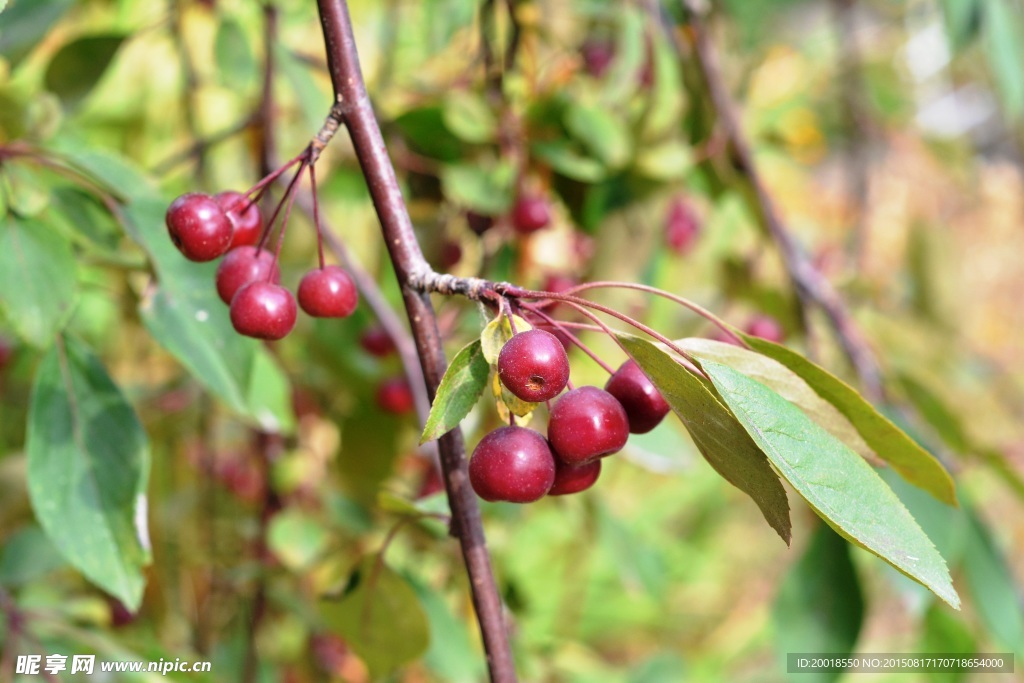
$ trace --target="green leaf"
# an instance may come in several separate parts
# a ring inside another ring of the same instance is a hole
[[[273,516],[268,529],[268,546],[284,566],[294,571],[300,571],[310,566],[325,550],[329,542],[329,533],[322,523],[301,510],[287,509]]]
[[[819,524],[804,553],[787,574],[781,585],[772,610],[772,615],[776,633],[775,642],[776,650],[784,661],[788,652],[821,652],[843,656],[853,652],[864,619],[864,603],[860,585],[850,556],[849,545],[827,525]],[[830,683],[838,679],[841,674],[833,671],[801,675],[810,683]]]
[[[305,122],[310,131],[318,131],[323,124],[328,113],[333,97],[319,85],[310,72],[309,66],[298,59],[292,50],[286,48],[283,42],[278,41],[274,49],[274,62],[286,80],[291,86],[292,93]]]
[[[441,182],[445,196],[458,205],[488,215],[499,215],[508,211],[512,204],[515,175],[515,171],[511,164],[502,162],[488,168],[482,168],[476,164],[448,164],[441,169]]]
[[[89,94],[105,73],[114,56],[124,40],[124,35],[104,35],[88,36],[74,40],[62,47],[53,58],[47,68],[45,75],[45,84],[48,90],[57,95],[68,108],[77,107]]]
[[[442,113],[445,126],[457,137],[467,142],[474,143],[483,143],[493,140],[498,130],[498,122],[482,95],[473,92],[461,90],[454,90],[445,98]]]
[[[0,584],[10,587],[24,584],[37,579],[60,567],[65,566],[65,562],[46,535],[38,526],[32,524],[21,529],[4,541],[3,551],[0,555]]]
[[[982,8],[977,0],[942,0],[941,4],[944,12],[947,35],[954,50],[959,51],[966,47],[978,33],[981,25]]]
[[[321,613],[329,629],[341,635],[368,667],[372,676],[377,678],[422,655],[429,645],[430,635],[427,617],[413,589],[403,578],[388,567],[378,555],[366,556],[353,574],[345,595],[339,600],[323,600],[320,605]]]
[[[453,683],[474,683],[484,679],[486,674],[481,653],[471,637],[465,621],[457,618],[445,601],[443,596],[413,577],[409,577],[409,581],[423,607],[429,622],[430,636],[430,645],[423,658],[424,664],[437,676],[437,680]]]
[[[256,61],[249,41],[240,24],[232,18],[224,18],[218,27],[214,45],[214,56],[217,67],[217,76],[220,81],[237,91],[253,82],[257,73]]]
[[[1012,649],[1018,658],[1024,658],[1024,616],[1020,608],[1020,599],[1011,569],[982,520],[971,510],[967,510],[969,528],[963,561],[963,567],[972,600],[986,628],[995,640],[1005,647]]]
[[[619,118],[610,110],[602,106],[573,103],[566,110],[564,124],[571,135],[582,143],[591,154],[607,166],[614,169],[621,168],[629,159],[632,149],[632,142],[629,129],[624,121]]]
[[[608,171],[603,164],[583,154],[578,148],[578,144],[565,140],[537,142],[532,145],[533,154],[548,163],[554,171],[571,179],[578,180],[582,182],[595,183],[605,179],[608,175]]]
[[[52,27],[74,3],[74,0],[15,0],[4,12],[0,25],[0,54],[10,61],[12,68],[16,65],[35,48]]]
[[[693,165],[693,156],[691,147],[677,140],[644,148],[638,155],[636,162],[636,170],[646,177],[661,181],[678,180],[683,178]]]
[[[846,417],[831,404],[816,393],[805,381],[779,362],[756,352],[735,345],[702,338],[688,338],[675,342],[698,358],[711,360],[728,366],[768,386],[784,398],[798,406],[813,420],[858,453],[867,458],[874,458],[875,454]]]
[[[478,338],[464,347],[451,361],[440,383],[420,440],[421,444],[439,437],[455,428],[466,416],[476,404],[486,385],[490,367],[483,354],[481,343]]]
[[[845,538],[880,557],[905,574],[928,588],[957,610],[960,602],[943,559],[896,495],[863,459],[811,420],[798,408],[763,384],[712,360],[701,364],[722,398],[779,472],[822,518]]]
[[[851,387],[824,369],[785,347],[750,335],[742,334],[742,338],[755,350],[783,364],[807,382],[820,396],[834,405],[851,422],[874,452],[909,482],[927,491],[943,502],[952,505],[957,505],[955,485],[949,474],[936,459],[873,407]]]
[[[791,526],[787,496],[778,476],[763,453],[729,411],[699,379],[650,342],[621,333],[618,337],[630,355],[650,378],[688,430],[695,444],[709,464],[725,479],[751,497],[758,506],[768,523],[788,545],[791,537]]]
[[[72,338],[62,338],[47,354],[38,368],[31,396],[26,444],[29,496],[38,521],[61,554],[90,581],[116,597],[133,611],[140,605],[144,584],[142,568],[149,562],[145,493],[150,457],[148,441],[138,417],[97,358],[86,347]]]
[[[75,261],[69,244],[59,233],[40,221],[32,219],[23,220],[10,214],[0,219],[0,304],[10,324],[23,339],[38,347],[44,347],[50,344],[69,316],[76,293]]]
[[[36,217],[46,209],[50,202],[50,189],[49,184],[39,173],[23,164],[5,164],[4,169],[4,176],[9,185],[9,210],[23,218]]]
[[[1024,81],[1021,77],[1021,66],[1024,62],[1024,12],[1017,0],[989,0],[985,3],[984,38],[984,46],[986,55],[1007,112],[1013,117],[1017,117],[1024,113]]]
[[[227,307],[220,300],[213,285],[214,264],[193,264],[182,257],[167,238],[164,224],[165,202],[158,199],[142,199],[125,208],[126,226],[132,236],[150,254],[159,277],[159,286],[142,300],[140,310],[144,325],[156,341],[176,357],[195,379],[220,398],[234,411],[266,431],[288,433],[294,428],[294,415],[291,405],[289,383],[279,365],[258,341],[238,335],[231,325]]]
[[[145,172],[130,160],[107,150],[92,148],[78,140],[65,138],[55,141],[52,147],[72,166],[83,172],[117,198],[131,200],[147,198],[152,199],[158,198],[157,189]]]

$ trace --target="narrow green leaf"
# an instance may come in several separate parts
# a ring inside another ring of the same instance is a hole
[[[59,340],[39,365],[32,392],[26,442],[29,496],[38,521],[61,554],[93,583],[115,596],[133,611],[140,605],[144,583],[141,568],[149,562],[145,499],[150,457],[147,437],[135,412],[100,363],[85,346],[71,338]]]
[[[329,629],[340,634],[366,664],[375,679],[420,656],[427,650],[430,638],[428,618],[413,589],[403,578],[388,567],[378,555],[371,555],[364,558],[353,575],[346,593],[340,600],[325,600],[321,602],[320,611]]]
[[[21,220],[10,213],[0,219],[0,307],[14,330],[26,341],[38,347],[49,345],[68,317],[75,299],[76,291],[75,261],[68,241],[44,222],[33,219]]]
[[[478,338],[464,347],[451,361],[440,383],[420,440],[421,444],[439,437],[455,428],[466,416],[477,402],[486,386],[490,367],[483,354],[481,343]]]
[[[105,73],[110,63],[124,40],[124,35],[97,35],[76,39],[63,46],[52,59],[46,70],[45,83],[47,89],[59,96],[66,107],[74,107],[80,104],[89,94]]]
[[[482,143],[493,140],[498,128],[497,119],[481,95],[469,91],[459,90],[454,90],[445,98],[442,112],[445,125],[455,136],[467,142],[474,143]]]
[[[1024,658],[1024,614],[1021,610],[1019,592],[1006,558],[1000,551],[985,524],[972,510],[967,510],[969,528],[963,561],[963,567],[972,601],[986,628],[995,640],[1005,647],[1012,649],[1018,658]]]
[[[702,364],[722,398],[779,472],[823,519],[845,538],[880,557],[905,574],[928,588],[953,607],[959,609],[960,600],[953,586],[944,560],[893,491],[863,459],[811,420],[798,408],[763,384],[719,363],[705,360]]]
[[[154,263],[161,284],[139,304],[143,322],[153,338],[178,359],[194,378],[238,413],[263,429],[272,432],[290,432],[294,427],[294,414],[291,406],[289,382],[280,367],[258,341],[239,336],[231,325],[227,308],[217,295],[213,285],[214,265],[191,263],[182,257],[167,238],[164,224],[165,202],[159,199],[139,199],[126,208],[127,227],[132,237],[147,250]]]
[[[1021,77],[1021,66],[1024,62],[1024,11],[1016,0],[987,0],[985,4],[984,33],[984,48],[1004,105],[1011,117],[1019,117],[1024,111],[1024,81]]]
[[[778,477],[765,455],[730,412],[699,379],[677,363],[674,359],[651,343],[630,335],[620,334],[619,339],[662,394],[688,430],[695,444],[709,464],[725,479],[751,497],[758,506],[768,523],[788,545],[791,537],[788,497]]]
[[[966,47],[978,33],[981,25],[982,7],[978,0],[942,0],[941,5],[944,13],[947,35],[954,50],[959,51]]]
[[[583,144],[592,155],[612,169],[622,168],[629,159],[632,149],[632,142],[628,126],[609,109],[601,106],[573,103],[567,108],[564,120],[565,126],[572,136]]]
[[[707,359],[726,365],[768,386],[784,398],[797,405],[813,420],[862,456],[870,459],[876,456],[847,418],[830,403],[817,394],[804,380],[778,361],[761,354],[735,345],[702,338],[687,338],[675,342],[699,359]]]
[[[807,382],[820,396],[834,405],[851,422],[874,452],[909,482],[925,490],[947,504],[957,505],[955,485],[949,474],[935,458],[872,406],[851,387],[824,369],[785,347],[744,333],[742,338],[755,350],[783,364]]]
[[[827,525],[819,524],[804,553],[786,575],[772,609],[772,617],[776,628],[775,647],[784,662],[787,653],[798,652],[834,653],[841,656],[852,653],[863,622],[864,602],[859,582],[850,556],[849,545]],[[841,674],[833,671],[801,675],[810,683],[830,683],[838,679]]]

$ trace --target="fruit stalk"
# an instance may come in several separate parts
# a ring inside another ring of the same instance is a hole
[[[340,116],[347,129],[381,223],[384,238],[397,277],[429,393],[433,398],[445,370],[446,361],[435,314],[428,294],[417,290],[409,284],[415,273],[430,271],[415,236],[403,198],[364,84],[346,0],[317,0],[325,40],[328,64],[337,102],[331,113]],[[487,657],[491,681],[503,683],[516,681],[516,674],[502,612],[502,603],[494,580],[475,494],[469,484],[463,437],[457,427],[439,440],[439,449],[446,489],[452,513],[452,533],[458,537],[470,581],[474,606]]]

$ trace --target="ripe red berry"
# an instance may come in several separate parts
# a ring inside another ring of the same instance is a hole
[[[395,377],[383,381],[379,386],[376,393],[376,402],[379,408],[386,412],[399,415],[411,412],[415,406],[414,397],[406,379],[401,377]]]
[[[233,247],[225,256],[218,267],[215,279],[218,294],[225,303],[230,305],[232,299],[239,289],[252,282],[260,280],[267,281],[277,284],[280,280],[280,275],[274,254],[267,250],[260,250],[253,246],[246,246]]]
[[[323,317],[342,318],[351,315],[358,303],[358,292],[354,282],[348,273],[339,266],[332,265],[310,271],[302,278],[298,290],[298,301],[303,311],[314,317]]]
[[[601,460],[594,460],[578,465],[567,465],[556,458],[556,470],[554,483],[547,495],[566,495],[580,492],[591,487],[599,477],[601,469]]]
[[[697,216],[687,201],[680,197],[673,200],[669,205],[665,225],[665,240],[670,249],[678,255],[684,255],[692,249],[700,235],[700,224]]]
[[[286,288],[264,281],[255,281],[244,286],[237,291],[231,302],[230,309],[230,317],[235,330],[241,334],[260,339],[275,340],[283,338],[293,329],[297,316],[296,300]]]
[[[500,380],[516,397],[529,402],[541,402],[556,397],[565,387],[569,378],[569,361],[563,344],[552,333],[539,329],[533,329],[513,335],[500,350],[497,366]]]
[[[567,464],[575,465],[617,452],[626,444],[629,431],[628,417],[622,405],[610,393],[593,386],[583,386],[568,392],[555,403],[550,412],[548,434],[552,449],[557,457]]]
[[[396,348],[393,340],[389,334],[381,327],[373,327],[366,330],[361,336],[359,341],[362,348],[375,357],[385,357],[395,352]]]
[[[638,434],[649,432],[661,422],[671,408],[651,381],[634,361],[627,359],[609,379],[604,389],[616,398],[622,405],[628,417],[630,432]]]
[[[243,194],[235,191],[224,191],[213,197],[223,209],[232,225],[234,230],[229,249],[245,245],[255,245],[259,240],[263,227],[263,220],[258,205]]]
[[[213,197],[198,193],[188,193],[176,198],[168,208],[165,219],[171,240],[186,258],[195,261],[204,262],[216,259],[227,251],[232,239],[233,227],[225,212]]]
[[[612,62],[615,55],[614,46],[610,41],[601,39],[588,39],[581,48],[581,52],[583,59],[585,68],[588,73],[595,78],[601,78],[606,73]]]
[[[528,234],[547,227],[551,220],[551,210],[549,202],[545,197],[538,195],[525,194],[518,197],[512,211],[512,224],[515,231],[521,234]]]
[[[774,317],[766,315],[757,315],[749,320],[744,330],[747,334],[765,339],[772,342],[781,343],[785,336],[784,330],[778,321]]]
[[[507,426],[496,429],[485,436],[475,448],[469,464],[469,476],[471,485],[478,496],[488,501],[504,501],[516,503],[526,503],[535,501],[547,494],[555,480],[556,467],[554,458],[547,442],[541,434],[523,427]]]

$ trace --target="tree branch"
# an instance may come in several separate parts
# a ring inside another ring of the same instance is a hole
[[[721,70],[718,54],[710,39],[703,21],[702,12],[695,0],[681,0],[691,28],[691,37],[698,64],[712,104],[730,147],[735,164],[751,186],[763,224],[779,250],[794,289],[804,304],[814,303],[826,314],[844,351],[858,376],[865,394],[874,401],[884,399],[884,392],[879,367],[873,352],[854,321],[840,296],[830,283],[814,266],[789,233],[780,216],[754,161],[752,150],[741,128],[736,108],[727,89]]]
[[[383,235],[398,279],[427,387],[433,397],[447,365],[434,311],[428,294],[416,291],[408,283],[416,274],[430,271],[418,243],[390,160],[363,81],[347,3],[343,0],[317,0],[326,46],[329,68],[338,104],[332,111],[339,111],[347,128],[382,226]],[[452,531],[459,539],[470,582],[472,597],[487,657],[491,680],[503,683],[515,681],[516,675],[503,617],[501,600],[493,576],[476,497],[469,484],[462,432],[457,427],[439,440],[440,457],[452,516]]]

